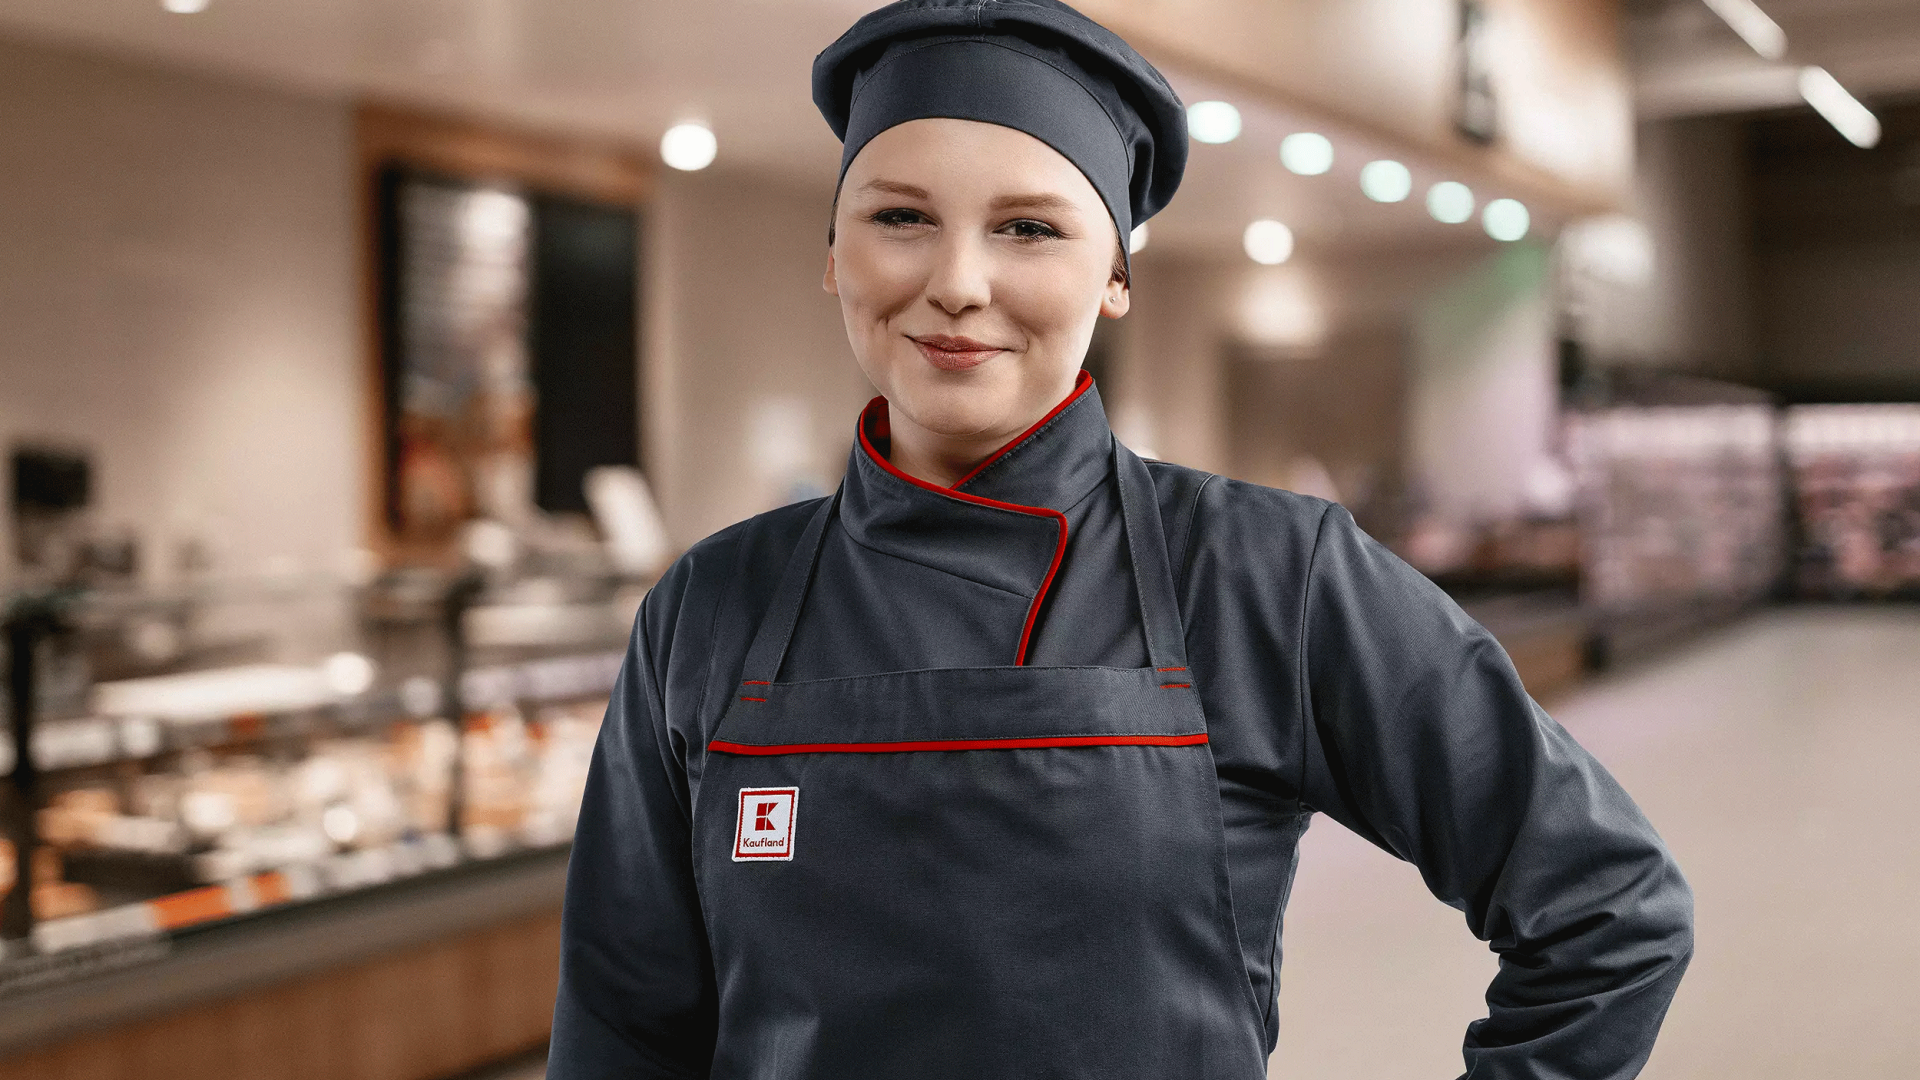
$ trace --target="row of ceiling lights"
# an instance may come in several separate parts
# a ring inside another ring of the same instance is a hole
[[[717,137],[704,123],[688,122],[672,126],[663,134],[659,149],[663,162],[676,170],[695,171],[708,167],[717,156]],[[1243,125],[1238,109],[1229,102],[1213,100],[1194,103],[1188,110],[1189,132],[1196,141],[1213,144],[1229,143],[1240,136]],[[1314,132],[1298,132],[1285,137],[1280,146],[1281,164],[1300,176],[1319,176],[1331,171],[1335,151],[1329,138]],[[1413,182],[1410,170],[1400,162],[1384,159],[1370,162],[1360,170],[1361,191],[1381,204],[1403,202],[1411,195]],[[1243,234],[1243,245],[1250,258],[1267,266],[1283,263],[1292,256],[1293,234],[1285,224],[1269,218],[1251,222]],[[1429,188],[1426,201],[1429,212],[1439,222],[1458,225],[1472,218],[1476,198],[1467,186],[1455,181],[1442,181]],[[1482,215],[1484,229],[1497,240],[1514,241],[1523,238],[1530,229],[1530,217],[1524,205],[1512,199],[1496,199],[1486,205]],[[195,14],[205,10],[210,0],[160,0],[165,9],[176,14]],[[1144,224],[1134,230],[1128,245],[1134,253],[1146,247],[1148,230]]]
[[[709,127],[694,121],[671,126],[663,135],[659,147],[663,162],[676,170],[695,171],[709,167],[717,155],[717,138]],[[1199,142],[1217,144],[1231,142],[1241,134],[1242,124],[1238,108],[1225,101],[1202,101],[1188,107],[1189,134]],[[1320,176],[1330,171],[1335,157],[1331,141],[1319,133],[1302,132],[1289,135],[1280,146],[1280,160],[1290,171],[1303,176]],[[1283,223],[1269,218],[1252,221],[1243,234],[1243,245],[1250,259],[1269,266],[1290,259],[1294,245],[1292,231]],[[1368,197],[1382,203],[1402,202],[1411,195],[1412,177],[1406,166],[1394,160],[1375,160],[1361,169],[1361,188]],[[1470,188],[1455,181],[1442,181],[1428,190],[1427,205],[1431,216],[1444,223],[1459,224],[1471,218],[1475,200]],[[1525,206],[1512,199],[1498,199],[1488,204],[1482,218],[1488,233],[1501,241],[1524,238],[1531,224]],[[179,14],[195,14],[205,10],[210,0],[160,0],[165,10]],[[1146,246],[1149,231],[1144,223],[1133,231],[1128,247],[1136,253]]]
[[[1334,145],[1326,136],[1313,132],[1296,132],[1282,139],[1279,149],[1280,162],[1290,171],[1300,176],[1321,176],[1331,171],[1335,157]],[[1188,109],[1189,133],[1194,140],[1212,145],[1235,141],[1244,128],[1238,109],[1229,102],[1212,100],[1193,103]],[[1412,194],[1414,183],[1410,168],[1394,159],[1368,161],[1359,172],[1361,192],[1374,201],[1387,204],[1405,202]],[[1249,258],[1264,265],[1276,265],[1290,259],[1294,247],[1291,229],[1274,219],[1259,219],[1249,224],[1243,234],[1243,245]],[[1427,211],[1435,220],[1447,224],[1461,224],[1473,219],[1477,199],[1468,185],[1447,179],[1430,186],[1426,196]],[[1481,211],[1482,227],[1496,240],[1511,242],[1525,238],[1531,227],[1530,215],[1525,205],[1511,198],[1492,199]]]

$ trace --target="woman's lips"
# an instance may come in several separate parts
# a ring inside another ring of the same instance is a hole
[[[960,371],[974,368],[1004,350],[970,338],[944,335],[920,335],[911,338],[926,359],[941,370]]]

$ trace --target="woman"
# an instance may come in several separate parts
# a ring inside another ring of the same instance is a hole
[[[697,544],[648,596],[596,754],[570,869],[550,1077],[1257,1079],[1275,1042],[1278,936],[1301,833],[1319,810],[1410,862],[1504,959],[1465,1051],[1473,1077],[1627,1077],[1641,1066],[1690,952],[1690,896],[1663,845],[1615,781],[1529,699],[1500,647],[1433,586],[1362,534],[1338,505],[1138,459],[1115,441],[1081,362],[1097,317],[1121,317],[1130,302],[1124,237],[1172,196],[1186,158],[1183,110],[1165,81],[1121,40],[1054,0],[906,0],[866,16],[815,62],[815,99],[846,144],[824,287],[839,297],[855,357],[876,387],[837,495],[763,514]]]

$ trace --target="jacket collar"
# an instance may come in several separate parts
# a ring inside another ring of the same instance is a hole
[[[887,460],[887,402],[876,397],[862,413],[843,489],[840,518],[852,539],[865,547],[949,572],[992,587],[1030,597],[1037,594],[1054,573],[1065,546],[1065,511],[1082,501],[1111,472],[1112,434],[1091,377],[1082,372],[1073,392],[1052,411],[951,488],[942,488],[896,470]]]

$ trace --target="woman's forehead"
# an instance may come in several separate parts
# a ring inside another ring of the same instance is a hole
[[[922,118],[897,125],[871,138],[850,164],[843,181],[843,196],[893,195],[936,200],[947,198],[994,203],[1054,204],[1057,209],[1106,212],[1097,190],[1071,161],[1039,139],[1023,131],[987,122],[942,118]]]

